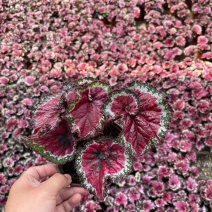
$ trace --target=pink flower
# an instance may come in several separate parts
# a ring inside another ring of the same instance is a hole
[[[8,149],[7,145],[1,144],[0,145],[0,153],[3,155],[4,152],[8,150]]]
[[[136,184],[135,177],[133,175],[129,175],[126,179],[127,184],[130,186],[134,186]]]
[[[190,170],[191,175],[190,176],[194,178],[198,178],[198,177],[200,174],[199,170],[195,167],[190,167],[189,172]]]
[[[205,192],[205,196],[204,196],[206,200],[211,201],[212,201],[212,184],[210,185],[207,187],[206,186]]]
[[[159,196],[161,196],[163,194],[164,188],[164,184],[162,182],[154,181],[152,183],[154,191],[155,194]]]
[[[129,200],[133,203],[140,198],[140,194],[136,188],[130,188],[129,191]]]
[[[185,106],[185,101],[181,100],[177,100],[173,105],[173,109],[174,108],[178,110],[183,110]]]
[[[149,211],[155,209],[155,207],[154,203],[149,200],[144,200],[143,203],[143,209],[148,212]]]
[[[12,131],[16,126],[18,122],[16,118],[15,117],[11,117],[11,118],[7,120],[6,125],[7,125],[7,129],[8,131]]]
[[[185,46],[186,42],[185,38],[181,36],[178,36],[176,39],[176,44],[179,46]]]
[[[184,174],[186,174],[189,168],[189,163],[187,159],[182,160],[178,161],[175,163],[175,169],[183,173]]]
[[[204,36],[199,36],[197,42],[198,42],[198,46],[199,45],[207,44],[208,43],[208,39]]]
[[[194,24],[192,28],[192,32],[193,30],[196,34],[200,35],[202,32],[202,27],[200,25]]]
[[[207,113],[209,110],[209,102],[205,100],[200,100],[200,101],[197,105],[198,110],[202,113]]]
[[[3,185],[6,183],[6,179],[3,173],[0,173],[0,184]]]
[[[181,202],[177,202],[173,203],[176,208],[179,212],[188,212],[189,211],[188,204],[185,202],[179,201]]]
[[[177,175],[172,175],[169,179],[169,187],[173,190],[175,191],[176,190],[180,188],[181,184],[179,179]]]
[[[27,98],[22,100],[22,104],[25,106],[32,107],[33,103],[30,99]]]
[[[173,172],[170,168],[164,166],[160,166],[158,170],[158,179],[161,180],[163,179],[164,176],[165,178],[170,176]]]
[[[182,152],[187,152],[191,150],[192,146],[192,145],[185,140],[181,140],[179,144],[179,147]]]
[[[115,200],[115,204],[120,205],[124,205],[125,208],[127,204],[127,196],[121,192],[118,192],[116,195]]]
[[[193,178],[189,177],[187,183],[187,189],[193,193],[196,193],[197,189],[197,184],[195,180]]]
[[[133,169],[136,171],[142,171],[143,167],[141,163],[137,161],[133,162]]]
[[[87,201],[83,209],[84,209],[85,212],[95,212],[97,210],[101,210],[101,208],[98,204],[91,200],[90,200],[88,201]]]
[[[167,204],[163,199],[157,199],[155,202],[155,203],[158,208],[163,206]]]
[[[35,79],[35,77],[31,76],[27,76],[25,79],[25,81],[26,85],[30,86],[34,83]]]
[[[2,85],[6,85],[9,81],[10,80],[6,77],[0,77],[0,82]]]

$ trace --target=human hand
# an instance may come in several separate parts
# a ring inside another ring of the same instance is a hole
[[[20,178],[14,183],[10,191],[7,203],[5,208],[7,212],[69,212],[75,207],[79,205],[83,194],[88,196],[89,192],[83,188],[75,187],[70,187],[71,180],[71,176],[66,174],[65,175],[57,173],[58,171],[55,164],[47,164],[47,165],[32,167],[22,174]],[[40,182],[41,179],[50,176],[50,178],[44,182]]]

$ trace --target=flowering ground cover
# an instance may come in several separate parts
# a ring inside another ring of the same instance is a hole
[[[74,87],[74,80],[90,77],[109,83],[111,87],[126,88],[128,84],[135,81],[153,87],[164,95],[165,99],[171,110],[171,117],[163,143],[150,149],[133,162],[131,173],[126,177],[110,185],[107,196],[104,201],[97,202],[91,194],[76,211],[138,211],[138,210],[163,212],[180,211],[210,211],[212,207],[212,180],[198,180],[200,172],[195,165],[197,153],[201,151],[211,151],[212,143],[212,35],[212,5],[210,0],[97,0],[90,1],[80,0],[42,0],[36,1],[24,0],[20,1],[6,0],[0,3],[0,153],[0,207],[4,206],[10,187],[23,171],[33,165],[37,165],[47,163],[45,159],[25,146],[20,140],[20,136],[30,136],[33,128],[33,111],[48,97]]]

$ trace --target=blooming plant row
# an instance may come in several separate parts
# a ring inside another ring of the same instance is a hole
[[[212,207],[212,184],[211,180],[204,179],[200,180],[200,174],[195,164],[200,151],[211,152],[212,142],[212,102],[211,98],[212,88],[212,42],[211,38],[212,28],[211,0],[89,0],[46,0],[24,1],[6,0],[0,3],[0,207],[4,206],[10,187],[22,172],[31,166],[46,163],[46,159],[32,151],[20,142],[20,136],[30,137],[34,126],[32,119],[34,106],[44,104],[43,100],[51,96],[55,97],[64,90],[64,98],[70,90],[66,85],[76,87],[69,81],[90,77],[110,85],[111,91],[115,88],[121,90],[128,89],[128,84],[136,81],[140,84],[147,84],[163,94],[166,103],[171,110],[171,115],[168,128],[165,137],[157,148],[152,147],[139,158],[132,157],[132,171],[124,178],[120,178],[113,182],[108,188],[107,196],[104,202],[96,202],[91,194],[77,210],[82,211],[130,211],[142,210],[147,211],[210,211]],[[68,143],[66,139],[60,138],[61,147]],[[123,120],[123,114],[121,119],[114,120],[119,125],[123,126],[118,121]],[[50,132],[55,126],[50,123]],[[113,115],[107,114],[110,118],[114,121]],[[125,135],[122,128],[121,134]],[[121,139],[118,144],[122,145]]]

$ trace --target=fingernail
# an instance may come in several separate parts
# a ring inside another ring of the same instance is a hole
[[[64,174],[64,175],[71,183],[72,179],[71,176],[68,174]]]

